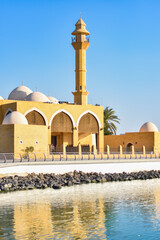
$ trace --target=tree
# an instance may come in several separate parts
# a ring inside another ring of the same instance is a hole
[[[115,124],[116,123],[118,123],[119,125],[120,121],[120,120],[116,114],[116,112],[112,109],[114,108],[106,107],[104,110],[104,134],[107,135],[111,135],[115,134],[116,135],[117,128]]]

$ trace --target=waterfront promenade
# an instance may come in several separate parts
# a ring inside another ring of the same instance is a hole
[[[94,172],[109,173],[136,172],[141,171],[160,170],[160,160],[159,158],[147,159],[143,158],[145,159],[111,159],[103,160],[105,159],[100,160],[94,159],[96,160],[83,160],[53,161],[46,161],[26,162],[17,162],[1,163],[0,166],[0,176],[7,175],[12,175],[16,174],[21,175],[26,175],[33,172],[37,174],[40,173],[50,173],[61,174],[74,171],[74,170],[86,172]]]

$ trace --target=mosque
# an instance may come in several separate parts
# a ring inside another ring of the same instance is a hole
[[[14,153],[23,154],[28,147],[32,147],[35,153],[72,152],[87,152],[102,153],[105,151],[117,152],[141,151],[160,152],[160,134],[156,126],[152,123],[148,122],[141,127],[140,132],[128,133],[122,135],[104,136],[104,121],[103,106],[95,106],[87,103],[87,97],[89,93],[86,89],[86,51],[90,44],[88,37],[89,33],[86,29],[86,25],[81,17],[75,25],[75,29],[72,33],[72,45],[75,51],[75,82],[74,103],[59,101],[55,98],[51,96],[47,96],[40,92],[32,92],[32,90],[25,86],[20,86],[14,89],[9,95],[7,99],[0,98],[0,153]]]
[[[24,153],[26,148],[32,146],[35,152],[41,152],[46,153],[56,151],[61,152],[65,149],[67,151],[73,151],[77,152],[80,147],[82,151],[93,151],[98,148],[103,153],[104,145],[103,114],[103,106],[94,106],[87,103],[87,97],[89,93],[86,89],[86,51],[90,44],[88,37],[89,33],[86,29],[86,25],[81,17],[75,25],[75,29],[72,33],[73,36],[72,41],[72,45],[75,51],[75,92],[73,92],[74,98],[74,103],[61,102],[51,96],[48,97],[40,92],[32,92],[27,86],[20,86],[16,88],[9,94],[8,99],[1,98],[0,103],[0,152],[7,153]]]

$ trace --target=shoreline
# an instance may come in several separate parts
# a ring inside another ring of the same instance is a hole
[[[116,182],[128,181],[139,180],[144,180],[151,179],[160,178],[160,170],[141,171],[137,172],[125,173],[127,172],[119,173],[105,173],[105,174],[94,172],[86,173],[81,171],[77,171],[75,170],[74,172],[70,172],[63,174],[53,174],[55,173],[47,174],[42,174],[44,173],[37,174],[33,173],[29,174],[26,176],[17,176],[19,175],[1,177],[0,180],[0,193],[4,193],[8,192],[24,190],[41,189],[51,188],[56,189],[61,189],[62,187],[93,183]]]

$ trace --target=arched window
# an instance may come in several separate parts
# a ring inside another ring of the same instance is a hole
[[[28,119],[28,124],[31,125],[46,125],[45,122],[45,121],[42,115],[38,112],[34,110],[30,112],[26,115],[27,121]]]
[[[128,143],[126,147],[126,152],[131,152],[133,150],[131,149],[133,145],[132,143]]]
[[[59,113],[53,118],[51,126],[51,132],[67,132],[69,133],[73,131],[73,126],[72,122],[70,118],[66,113],[62,112]]]
[[[79,133],[97,133],[99,132],[99,128],[98,123],[96,119],[92,114],[88,113],[86,114],[80,119],[78,129]]]

